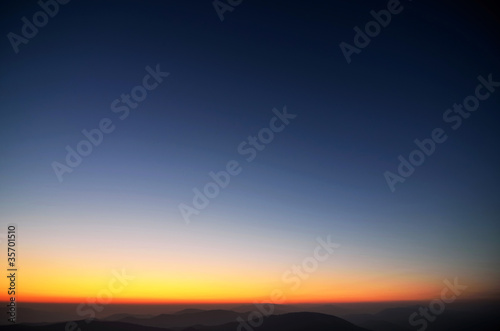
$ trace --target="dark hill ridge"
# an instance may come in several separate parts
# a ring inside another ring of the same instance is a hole
[[[374,314],[353,314],[340,318],[333,315],[311,312],[295,312],[270,316],[263,319],[262,325],[254,328],[247,320],[248,313],[241,313],[225,310],[192,310],[182,311],[172,314],[165,314],[149,317],[145,315],[134,316],[127,314],[116,314],[112,318],[125,316],[125,319],[131,319],[135,323],[128,323],[123,321],[95,320],[88,324],[83,321],[77,321],[79,328],[83,331],[119,330],[132,331],[255,331],[347,331],[406,331],[417,330],[409,325],[407,318],[417,308],[417,306],[402,307],[386,309]],[[489,310],[463,311],[448,309],[436,318],[433,322],[428,324],[427,331],[494,331],[499,330],[500,321],[497,306],[493,306]],[[66,322],[53,322],[47,323],[8,325],[2,325],[0,329],[21,331],[28,330],[34,331],[57,330],[66,330]],[[164,324],[162,325],[152,326],[144,324],[156,324]],[[77,331],[76,327],[72,331]]]
[[[178,315],[187,314],[203,312],[207,310],[199,309],[184,309],[180,311],[179,311],[173,314]]]
[[[248,326],[235,322],[217,326],[194,326],[191,330],[202,331],[253,331],[314,331],[370,331],[368,330],[357,326],[347,321],[335,316],[318,313],[300,312],[298,313],[291,313],[280,315],[273,315],[264,319],[263,324],[257,327]]]
[[[261,308],[267,310],[272,309],[273,312],[270,314],[282,314],[296,312],[300,312],[309,311],[311,310],[304,309],[291,305],[271,304],[267,303],[261,303]],[[254,304],[246,304],[231,308],[231,310],[242,313],[247,313],[253,311],[259,311],[259,308]],[[269,307],[272,306],[272,308]]]
[[[252,329],[256,331],[356,331],[368,331],[370,330],[358,327],[340,318],[334,316],[317,313],[289,313],[289,314],[270,316],[264,319],[263,323],[260,327],[250,329],[239,326],[239,322],[233,322],[215,326],[205,326],[195,325],[184,328],[176,328],[176,330],[181,331],[252,331]],[[172,331],[172,329],[151,327],[141,325],[119,322],[99,321],[97,320],[87,324],[83,321],[77,322],[82,331],[111,331],[115,330],[132,331]],[[4,330],[27,331],[49,331],[65,330],[66,323],[53,324],[40,326],[20,325],[7,326],[3,328]]]
[[[150,327],[120,322],[104,321],[95,320],[87,324],[84,320],[75,322],[82,331],[112,331],[116,330],[123,331],[172,331],[171,329],[163,328]],[[66,326],[66,322],[62,323],[43,325],[37,325],[19,324],[7,326],[2,326],[2,330],[21,331],[67,331]],[[74,331],[79,330],[76,327]]]
[[[426,320],[426,331],[460,331],[465,330],[469,331],[476,330],[486,331],[493,330],[500,330],[500,318],[498,318],[498,306],[492,306],[491,309],[484,309],[476,311],[470,310],[466,311],[456,310],[451,307],[447,307],[443,313],[432,317],[436,318],[431,322]],[[412,314],[418,311],[421,306],[415,306],[399,307],[386,309],[374,314],[353,314],[342,316],[345,319],[357,325],[376,331],[407,331],[416,330],[419,328],[409,324],[409,319]],[[423,317],[419,316],[417,318],[423,322]]]
[[[123,313],[119,314],[114,314],[100,320],[109,321],[118,321],[125,318],[130,317],[145,319],[154,317],[154,315],[138,314],[134,314]]]
[[[239,317],[245,318],[247,314],[226,310],[200,310],[198,311],[185,312],[183,313],[179,312],[175,314],[161,314],[147,319],[130,316],[121,319],[118,321],[122,322],[147,326],[162,327],[166,328],[177,327],[187,327],[195,325],[205,325],[210,326],[223,324],[233,322]]]

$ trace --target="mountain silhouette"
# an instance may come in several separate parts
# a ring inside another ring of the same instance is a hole
[[[84,320],[75,322],[82,331],[112,331],[116,330],[125,331],[174,331],[170,329],[164,328],[149,327],[138,325],[119,322],[95,320],[87,324]],[[2,326],[2,330],[17,331],[67,331],[66,326],[66,322],[62,323],[59,323],[43,325],[17,324],[16,325]],[[78,328],[73,329],[78,331]]]
[[[264,319],[261,326],[252,329],[258,331],[330,331],[334,330],[339,331],[368,331],[370,330],[358,327],[347,321],[334,316],[317,313],[290,313],[288,314],[270,316]],[[82,331],[111,331],[115,330],[132,331],[172,331],[174,329],[153,327],[122,322],[95,320],[88,324],[83,321],[76,322]],[[220,325],[206,326],[192,324],[185,328],[174,328],[177,331],[252,331],[241,326],[237,321]],[[39,331],[66,330],[66,322],[46,325],[33,325],[21,324],[2,327],[4,330],[21,331]],[[217,316],[220,312],[207,311]],[[188,316],[193,314],[182,314]],[[165,317],[164,314],[159,316]],[[226,313],[229,311],[221,311]],[[170,317],[173,315],[165,315]]]
[[[483,331],[490,330],[500,330],[500,320],[497,316],[496,306],[492,306],[491,309],[476,310],[461,310],[451,307],[447,307],[444,312],[434,317],[433,321],[427,321],[425,331],[470,331],[479,330]],[[374,314],[354,314],[342,316],[347,320],[356,325],[375,331],[416,331],[420,327],[411,326],[409,322],[409,317],[414,313],[418,311],[421,306],[415,306],[399,307],[386,309]],[[423,320],[422,316],[417,318]]]
[[[417,327],[410,325],[409,316],[417,311],[420,306],[407,306],[384,309],[374,314],[350,314],[339,317],[334,315],[315,312],[289,312],[282,314],[276,314],[256,320],[256,315],[250,315],[255,309],[245,312],[217,309],[213,310],[191,309],[184,309],[171,314],[152,315],[124,313],[111,315],[103,319],[96,319],[87,324],[84,320],[75,322],[82,331],[120,330],[131,331],[287,331],[321,331],[325,330],[348,331],[417,331]],[[499,305],[492,305],[486,306],[449,306],[431,322],[426,324],[426,331],[492,331],[500,330],[500,319],[497,315]],[[46,321],[55,317],[54,313],[44,317],[40,315],[44,312],[27,309],[22,311],[40,319],[35,323],[24,323],[13,325],[2,325],[1,330],[35,331],[56,330],[66,330],[67,323],[62,321]],[[337,306],[321,305],[308,307],[329,311],[338,310]],[[253,307],[250,305],[236,307],[241,310]],[[299,306],[287,307],[290,311],[299,308]],[[253,316],[254,320],[249,321],[249,316]],[[281,310],[286,307],[277,307]]]
[[[129,317],[141,319],[145,319],[154,317],[154,315],[140,314],[132,314],[122,313],[120,314],[114,314],[102,319],[102,320],[107,321],[118,321]]]
[[[198,313],[206,311],[207,310],[197,309],[184,309],[180,311],[179,311],[173,314],[178,315],[185,314]]]
[[[189,311],[180,312],[173,314],[163,314],[155,316],[151,318],[139,318],[132,316],[128,316],[119,320],[121,322],[148,326],[168,328],[171,327],[187,327],[197,325],[218,325],[235,321],[240,316],[243,318],[247,315],[228,310],[187,310]]]
[[[368,331],[368,329],[359,327],[345,320],[335,316],[318,313],[303,312],[299,313],[291,313],[280,315],[274,315],[264,318],[262,325],[255,327],[250,326],[245,328],[239,321],[217,326],[194,326],[191,330],[202,331],[251,331],[252,329],[256,331],[330,331],[334,330],[339,331]]]

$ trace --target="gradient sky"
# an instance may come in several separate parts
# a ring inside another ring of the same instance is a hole
[[[298,2],[288,1],[244,1],[220,21],[210,1],[70,1],[16,54],[5,36],[1,45],[0,140],[0,216],[2,234],[11,221],[19,225],[19,300],[75,302],[94,296],[113,278],[112,271],[124,269],[136,278],[114,298],[115,302],[239,302],[266,299],[276,287],[285,291],[289,302],[406,300],[436,298],[445,280],[457,277],[470,288],[464,296],[489,296],[498,292],[500,239],[499,91],[494,93],[454,132],[442,119],[444,111],[474,92],[479,74],[500,81],[498,35],[491,22],[495,19],[483,2],[458,8],[451,2],[402,1],[404,10],[347,65],[338,44],[343,41],[353,44],[354,28],[371,20],[370,11],[386,8],[387,1]],[[435,127],[444,127],[449,138],[392,194],[382,173],[396,170],[398,154],[406,157],[415,147],[413,140],[428,138]],[[221,171],[232,158],[241,162],[243,171],[187,226],[179,213],[178,204],[191,202],[194,188],[202,188],[210,180],[209,171]],[[67,144],[74,148],[83,137],[81,130],[96,128],[102,118],[111,118],[116,127],[60,184],[50,164],[64,161]],[[238,144],[268,125],[273,110],[285,107],[297,117],[249,164],[237,151]],[[281,279],[284,272],[313,253],[317,237],[329,236],[342,246],[294,291]],[[123,122],[110,109],[111,102],[142,82],[147,65],[171,73]],[[30,17],[41,8],[33,1],[2,3],[0,31],[20,34],[23,16]],[[5,241],[0,256],[5,261]]]

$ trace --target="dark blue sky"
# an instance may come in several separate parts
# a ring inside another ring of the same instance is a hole
[[[500,81],[498,34],[494,13],[486,1],[459,5],[455,2],[401,1],[402,10],[348,65],[339,46],[342,41],[353,45],[354,26],[362,27],[372,19],[370,12],[387,8],[387,1],[244,1],[220,21],[211,1],[72,1],[63,6],[16,55],[7,37],[8,32],[21,33],[23,15],[30,19],[40,8],[35,1],[2,3],[1,28],[4,37],[1,49],[0,196],[3,223],[13,220],[36,228],[91,224],[97,227],[124,223],[132,229],[140,224],[148,226],[141,233],[208,233],[266,241],[264,233],[278,233],[268,238],[276,247],[304,243],[322,233],[330,233],[345,245],[346,255],[364,256],[362,252],[381,249],[378,258],[391,260],[393,251],[404,252],[402,259],[410,261],[415,272],[426,265],[440,265],[440,277],[470,269],[471,283],[498,279],[500,160],[498,153],[500,91],[492,92],[456,131],[443,121],[443,112],[474,92],[480,75]],[[222,170],[231,159],[240,161],[243,171],[198,215],[194,216],[187,230],[177,206],[191,203],[194,188],[201,188],[211,180],[207,173]],[[449,138],[392,193],[384,177],[385,171],[397,172],[399,154],[407,157],[416,147],[413,140],[429,138],[434,128],[443,128]],[[75,149],[84,129],[95,129],[102,118],[110,118],[116,127],[60,184],[50,164],[64,161],[67,144]],[[284,109],[297,116],[250,164],[236,151],[239,144],[269,125],[273,108]],[[157,66],[169,74],[123,122],[110,108],[111,102],[141,83],[148,67]]]

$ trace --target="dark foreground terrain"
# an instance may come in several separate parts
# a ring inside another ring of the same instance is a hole
[[[339,310],[332,306],[318,307],[326,313],[312,312],[286,312],[286,307],[277,309],[274,314],[263,318],[262,314],[249,311],[243,312],[237,309],[233,310],[213,310],[187,309],[172,314],[148,315],[119,314],[111,315],[104,319],[83,320],[53,323],[22,323],[14,325],[5,325],[0,327],[3,330],[26,330],[43,331],[47,330],[86,331],[116,330],[137,331],[248,331],[256,330],[261,331],[330,331],[334,330],[343,331],[418,331],[423,330],[424,320],[420,317],[414,321],[420,320],[419,325],[410,325],[409,316],[418,310],[420,306],[412,306],[386,309],[374,314],[343,314],[340,318],[328,312]],[[464,311],[449,309],[425,324],[425,331],[491,331],[500,329],[500,325],[496,307],[491,306],[477,311]]]

